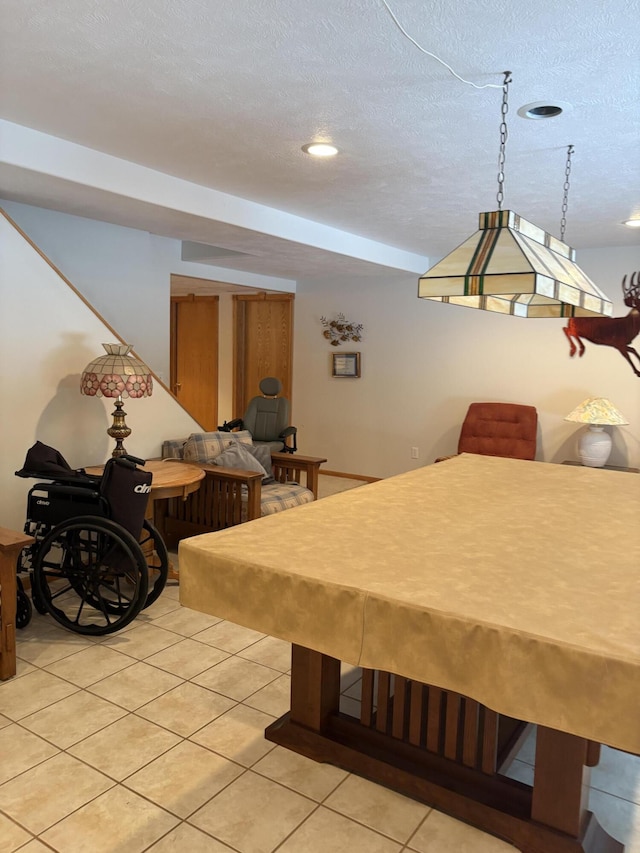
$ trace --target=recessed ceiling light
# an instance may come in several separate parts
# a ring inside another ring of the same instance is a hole
[[[521,117],[534,120],[547,119],[559,116],[564,112],[572,110],[572,105],[565,102],[557,101],[540,101],[527,104],[519,108],[517,112]]]
[[[338,153],[338,149],[334,146],[328,143],[318,142],[312,142],[314,143],[309,143],[302,146],[302,151],[316,157],[328,157],[336,155]]]
[[[640,228],[640,217],[638,218],[630,219],[623,222],[622,224],[632,228]]]

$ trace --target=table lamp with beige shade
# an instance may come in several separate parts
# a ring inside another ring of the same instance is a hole
[[[131,355],[132,345],[117,343],[102,344],[107,354],[95,359],[86,366],[81,377],[81,393],[88,396],[103,396],[115,399],[115,409],[113,413],[113,423],[106,432],[117,441],[112,454],[113,458],[126,454],[123,442],[131,433],[131,429],[126,425],[125,418],[126,413],[123,409],[123,397],[135,398],[151,396],[153,388],[152,374],[149,368],[136,355]]]
[[[582,464],[589,467],[604,467],[611,453],[612,441],[610,434],[604,430],[604,425],[624,425],[629,423],[608,399],[591,397],[586,399],[567,416],[564,420],[589,425],[581,434],[578,443],[578,451]]]

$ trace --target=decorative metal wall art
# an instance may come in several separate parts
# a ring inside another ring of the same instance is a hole
[[[630,310],[627,315],[620,317],[574,317],[569,319],[563,330],[570,344],[570,357],[576,354],[576,340],[578,345],[578,352],[580,357],[584,354],[585,348],[582,338],[598,345],[610,346],[618,350],[629,364],[636,375],[640,377],[640,371],[634,364],[630,356],[632,354],[640,361],[640,356],[631,343],[640,331],[640,272],[634,272],[631,276],[627,287],[627,276],[623,276],[622,285],[624,303]]]
[[[320,318],[322,324],[325,328],[322,333],[324,338],[328,340],[332,346],[339,346],[343,343],[350,341],[362,342],[363,324],[357,323],[347,320],[344,314],[338,313],[337,319],[329,320],[324,316]]]

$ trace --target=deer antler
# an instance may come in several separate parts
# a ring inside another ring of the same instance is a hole
[[[638,299],[640,296],[640,272],[633,272],[630,278],[629,285],[626,284],[627,279],[627,275],[624,275],[622,281],[622,287],[625,304],[628,304],[627,299]]]

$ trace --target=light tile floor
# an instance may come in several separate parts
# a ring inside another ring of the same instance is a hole
[[[263,728],[288,708],[289,647],[281,641],[179,606],[177,584],[169,584],[160,599],[128,628],[108,638],[86,639],[57,628],[50,618],[37,615],[18,637],[18,676],[0,685],[0,853],[58,851],[62,853],[275,853],[507,853],[515,848],[430,808],[330,765],[320,765],[264,740]],[[627,853],[640,853],[640,758],[604,748],[602,762],[592,775],[591,803],[605,829],[627,844]],[[343,682],[344,709],[357,710],[359,671],[345,666]],[[510,774],[527,782],[532,777],[533,739],[528,740]],[[350,487],[354,481],[323,482],[334,478],[320,478],[324,494]]]

